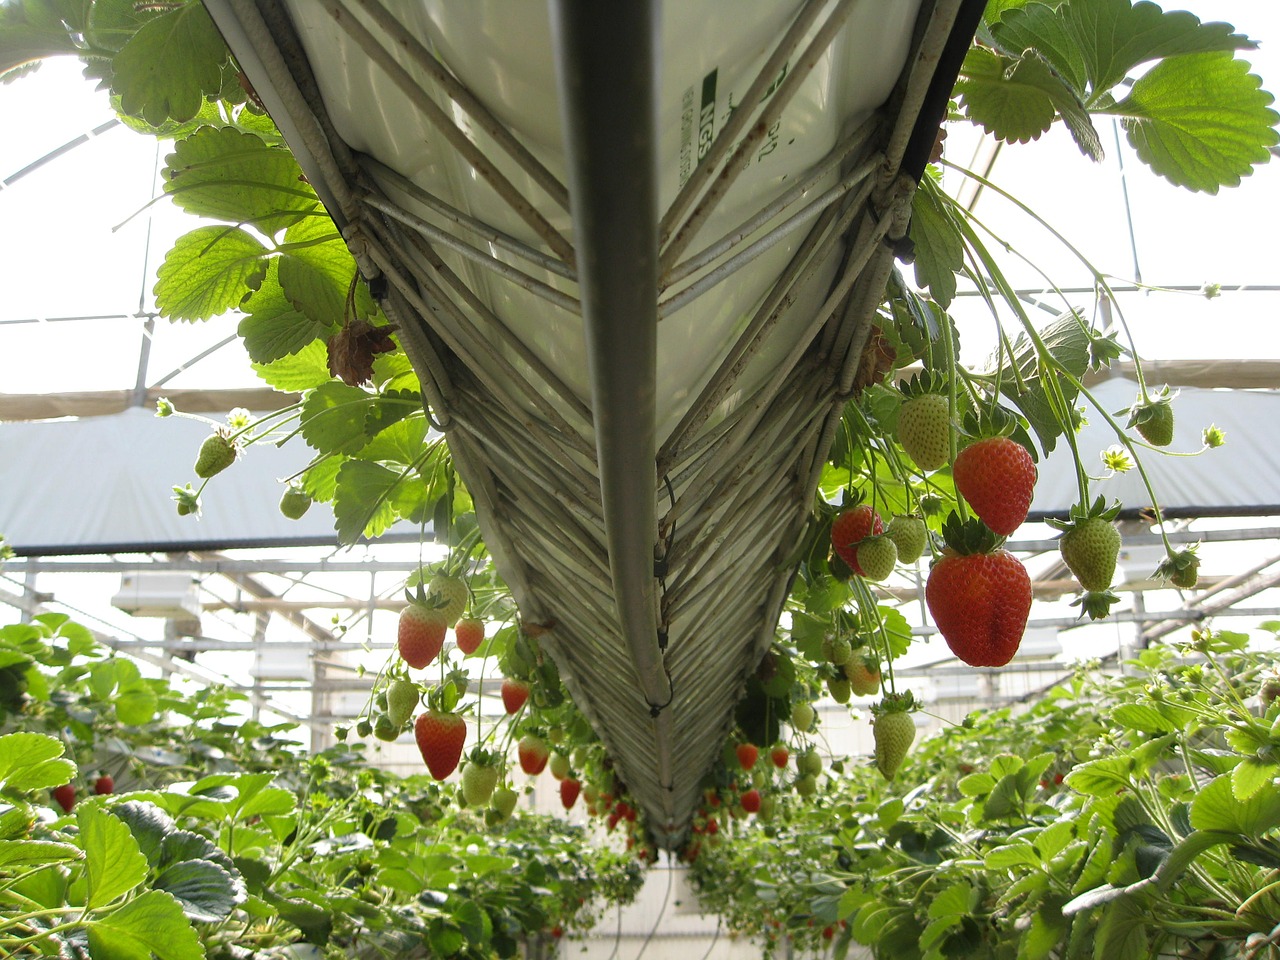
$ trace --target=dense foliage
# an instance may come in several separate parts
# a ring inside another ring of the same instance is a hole
[[[242,696],[215,689],[183,694],[167,681],[142,678],[131,661],[109,655],[83,628],[61,616],[43,615],[33,622],[0,628],[0,948],[5,956],[85,956],[106,960],[269,957],[290,945],[309,944],[321,955],[336,957],[512,957],[522,944],[590,927],[605,905],[630,902],[640,887],[642,869],[633,856],[588,843],[583,831],[559,819],[518,812],[500,825],[450,802],[450,791],[424,776],[401,779],[366,764],[359,750],[341,747],[308,757],[281,727],[266,727],[242,716]]]
[[[1028,705],[973,715],[920,745],[891,785],[867,766],[828,771],[815,798],[806,804],[784,803],[766,824],[721,818],[720,842],[704,845],[691,870],[703,904],[767,947],[787,936],[802,945],[833,943],[841,955],[854,943],[866,945],[877,958],[1091,958],[1125,960],[1156,956],[1280,958],[1280,693],[1275,644],[1250,653],[1244,635],[1202,632],[1185,649],[1151,648],[1110,676],[1091,664]]]

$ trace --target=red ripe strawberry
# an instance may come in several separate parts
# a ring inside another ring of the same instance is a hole
[[[113,777],[105,774],[98,777],[94,784],[94,791],[96,795],[109,795],[114,793],[114,782]]]
[[[579,795],[581,789],[581,785],[579,781],[575,779],[567,777],[560,781],[559,791],[561,800],[563,807],[567,810],[571,809],[574,805]]]
[[[520,764],[523,771],[530,776],[540,774],[547,764],[550,752],[546,742],[540,737],[532,734],[528,734],[521,738],[518,744],[517,751]]]
[[[419,749],[432,777],[440,782],[445,779],[457,768],[466,739],[466,723],[460,715],[430,709],[415,720],[415,735]]]
[[[1010,661],[1018,649],[1031,608],[1032,596],[1030,577],[1022,563],[1006,551],[960,555],[949,549],[930,571],[926,586],[927,605],[939,630],[955,655],[972,666],[1002,666]]]
[[[1007,437],[992,437],[975,442],[960,452],[953,463],[953,476],[956,488],[983,522],[993,531],[1002,536],[1012,535],[1026,518],[1031,503],[1037,472],[1033,459],[1024,446]]]
[[[780,769],[785,768],[789,759],[789,752],[786,746],[778,745],[772,748],[770,755],[772,761],[775,766]]]
[[[739,801],[743,809],[748,813],[753,814],[758,813],[761,807],[761,796],[760,791],[754,788],[745,792],[740,796]]]
[[[860,504],[839,514],[834,520],[831,530],[831,541],[836,553],[850,568],[856,575],[863,576],[863,571],[857,562],[856,549],[858,543],[869,536],[883,533],[883,522],[878,513],[868,504]]]
[[[524,706],[530,695],[530,684],[526,681],[513,678],[504,678],[501,687],[501,695],[506,713],[512,715],[516,713]]]
[[[485,637],[485,629],[483,621],[473,618],[465,618],[458,621],[454,629],[456,646],[465,655],[471,655],[478,649]]]
[[[410,603],[401,612],[398,625],[398,647],[401,658],[413,669],[422,669],[429,665],[440,653],[447,630],[447,622],[440,611],[421,604]]]
[[[758,758],[758,749],[755,744],[747,743],[740,743],[735,748],[738,761],[743,770],[751,770],[754,766]]]
[[[75,787],[69,783],[57,787],[53,789],[52,794],[55,801],[61,806],[65,813],[71,813],[76,803],[77,797],[77,793]]]

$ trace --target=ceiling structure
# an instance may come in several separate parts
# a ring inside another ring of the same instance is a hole
[[[785,562],[808,518],[814,487],[908,218],[911,195],[933,145],[951,85],[984,4],[955,2],[884,5],[853,0],[732,6],[632,4],[618,7],[571,1],[491,8],[361,2],[287,3],[209,2],[215,21],[383,300],[475,502],[485,541],[527,620],[552,626],[542,640],[665,847],[678,842],[733,718],[734,704],[771,640],[792,573]]]

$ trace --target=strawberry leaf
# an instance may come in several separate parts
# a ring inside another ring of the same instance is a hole
[[[280,283],[288,300],[298,310],[316,322],[328,326],[338,326],[346,317],[346,303],[353,278],[357,275],[356,263],[328,217],[316,216],[295,224],[286,230],[279,270]],[[356,292],[356,317],[367,318],[374,312],[374,304],[365,284],[359,283]]]
[[[252,365],[259,377],[271,386],[280,391],[303,391],[317,387],[330,380],[327,365],[327,353],[323,340],[313,340],[296,352],[267,363],[257,362]]]
[[[1249,65],[1225,53],[1201,53],[1166,59],[1136,81],[1128,97],[1104,111],[1122,116],[1128,139],[1144,163],[1175,185],[1215,195],[1221,186],[1235,186],[1259,164],[1269,160],[1269,148],[1280,141],[1274,126],[1280,117],[1270,106],[1273,96],[1260,88],[1261,79],[1248,73]]]
[[[268,234],[277,233],[319,208],[319,200],[303,176],[291,153],[283,146],[270,146],[258,137],[227,127],[205,126],[176,144],[175,151],[166,158],[164,190],[180,208],[192,214],[239,223],[249,223]]]
[[[335,327],[314,320],[298,310],[286,297],[278,279],[279,269],[278,260],[272,260],[265,281],[247,300],[243,309],[248,313],[238,325],[237,332],[242,339],[251,359],[258,364],[269,363],[298,352],[313,342],[327,337]],[[329,379],[327,367],[323,367],[324,374],[320,382]],[[316,386],[316,382],[305,386]]]
[[[956,273],[963,267],[963,246],[960,231],[947,205],[940,196],[941,188],[931,176],[925,176],[913,198],[913,212],[908,234],[914,246],[916,284],[923,288],[928,288],[935,301],[943,307],[948,306],[956,293]]]
[[[392,494],[401,480],[401,474],[378,464],[363,460],[348,460],[342,464],[338,472],[333,508],[339,542],[343,544],[355,544],[362,536],[375,537],[380,535],[396,521],[396,514],[391,501]]]
[[[337,453],[354,454],[365,446],[369,438],[365,426],[370,405],[376,401],[376,397],[357,387],[351,387],[336,381],[329,381],[311,392],[304,401],[300,423],[300,430],[307,444],[322,453]]]
[[[207,319],[238,307],[250,293],[260,286],[266,274],[266,250],[260,242],[242,229],[216,226],[197,228],[179,238],[158,270],[154,291],[160,315],[167,318],[193,321]]]
[[[222,80],[222,67],[229,57],[226,46],[202,3],[190,3],[177,6],[143,25],[124,45],[112,62],[111,89],[119,95],[122,112],[141,117],[154,127],[168,119],[183,121],[190,119],[201,109],[205,95],[219,93]]]

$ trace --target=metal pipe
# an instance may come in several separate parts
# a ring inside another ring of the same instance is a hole
[[[659,720],[654,729],[659,783],[664,790],[665,814],[670,817],[671,749],[668,724],[660,722],[671,699],[671,685],[658,643],[653,563],[656,534],[657,179],[655,82],[659,31],[657,4],[652,1],[613,6],[586,0],[551,0],[550,9],[558,94],[563,122],[594,417],[605,529],[619,622],[637,672],[642,693]]]

